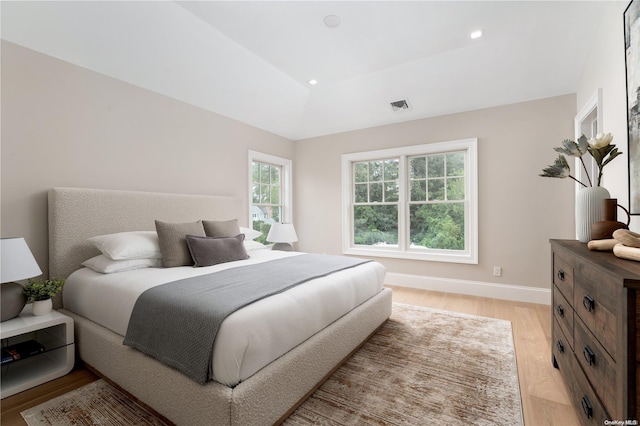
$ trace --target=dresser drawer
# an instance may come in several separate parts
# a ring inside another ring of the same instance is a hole
[[[562,329],[566,337],[565,341],[573,350],[574,344],[573,334],[574,322],[574,313],[571,305],[560,292],[556,286],[553,287],[553,315]]]
[[[570,262],[557,253],[553,253],[553,283],[557,286],[560,291],[568,300],[572,300],[573,298],[574,277],[573,268]]]
[[[580,420],[580,424],[584,426],[589,425],[597,425],[601,426],[605,424],[605,421],[611,419],[597,397],[596,394],[578,364],[574,362],[572,364],[572,379],[570,388],[570,392]]]
[[[564,374],[571,371],[571,364],[573,360],[573,352],[568,344],[568,340],[557,320],[554,320],[552,342],[552,353],[556,362],[558,369]]]
[[[574,305],[575,315],[581,318],[584,323],[615,361],[622,354],[616,354],[619,337],[617,332],[619,328],[617,315],[624,310],[620,307],[621,293],[621,287],[612,282],[608,276],[597,269],[588,264],[581,264],[576,272],[574,282]]]
[[[621,418],[616,416],[616,396],[618,380],[616,367],[615,363],[600,344],[586,328],[583,322],[578,318],[575,322],[574,332],[575,346],[575,355],[586,376],[600,398],[607,411],[612,414],[614,418]]]

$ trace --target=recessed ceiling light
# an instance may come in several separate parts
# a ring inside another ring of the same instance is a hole
[[[318,82],[317,80],[313,79],[309,80],[308,79],[308,84],[312,85],[316,85]]]
[[[471,39],[476,39],[482,37],[483,33],[482,30],[476,30],[478,31],[473,31],[470,35]]]
[[[335,28],[339,26],[341,21],[340,17],[336,15],[327,15],[324,19],[324,24],[329,28]]]

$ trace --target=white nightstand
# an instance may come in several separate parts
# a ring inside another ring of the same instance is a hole
[[[31,304],[28,304],[18,317],[0,323],[0,335],[2,347],[9,346],[29,340],[35,340],[44,346],[45,352],[30,357],[14,361],[1,367],[0,398],[4,398],[65,375],[71,371],[74,365],[74,327],[72,318],[55,311],[43,316],[34,316],[31,312]]]

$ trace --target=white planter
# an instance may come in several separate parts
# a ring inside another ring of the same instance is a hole
[[[33,315],[38,316],[46,315],[52,312],[52,299],[45,299],[47,300],[35,301],[33,302],[32,311]]]
[[[602,210],[603,200],[607,198],[611,198],[609,191],[603,187],[597,186],[583,188],[579,190],[576,200],[575,211],[576,233],[576,238],[581,242],[585,243],[591,240],[591,228],[594,223],[602,220],[603,216]]]

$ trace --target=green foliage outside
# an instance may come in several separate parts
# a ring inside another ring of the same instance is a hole
[[[354,243],[363,245],[386,244],[398,244],[398,213],[396,205],[359,205],[354,207]]]
[[[411,244],[433,249],[464,250],[465,246],[464,235],[464,203],[448,203],[446,204],[430,204],[414,205],[410,206],[410,240]]]
[[[461,152],[446,153],[411,157],[408,162],[409,236],[411,245],[434,249],[465,250],[464,214],[465,186],[464,170],[465,154]],[[398,161],[393,159],[354,163],[354,243],[358,245],[398,245],[398,204],[381,204],[397,202],[399,193],[398,176]]]
[[[262,235],[255,239],[253,240],[263,244],[267,244],[267,240],[266,239],[272,224],[266,223],[263,221],[255,221],[254,219],[253,224],[253,229],[262,232]]]

